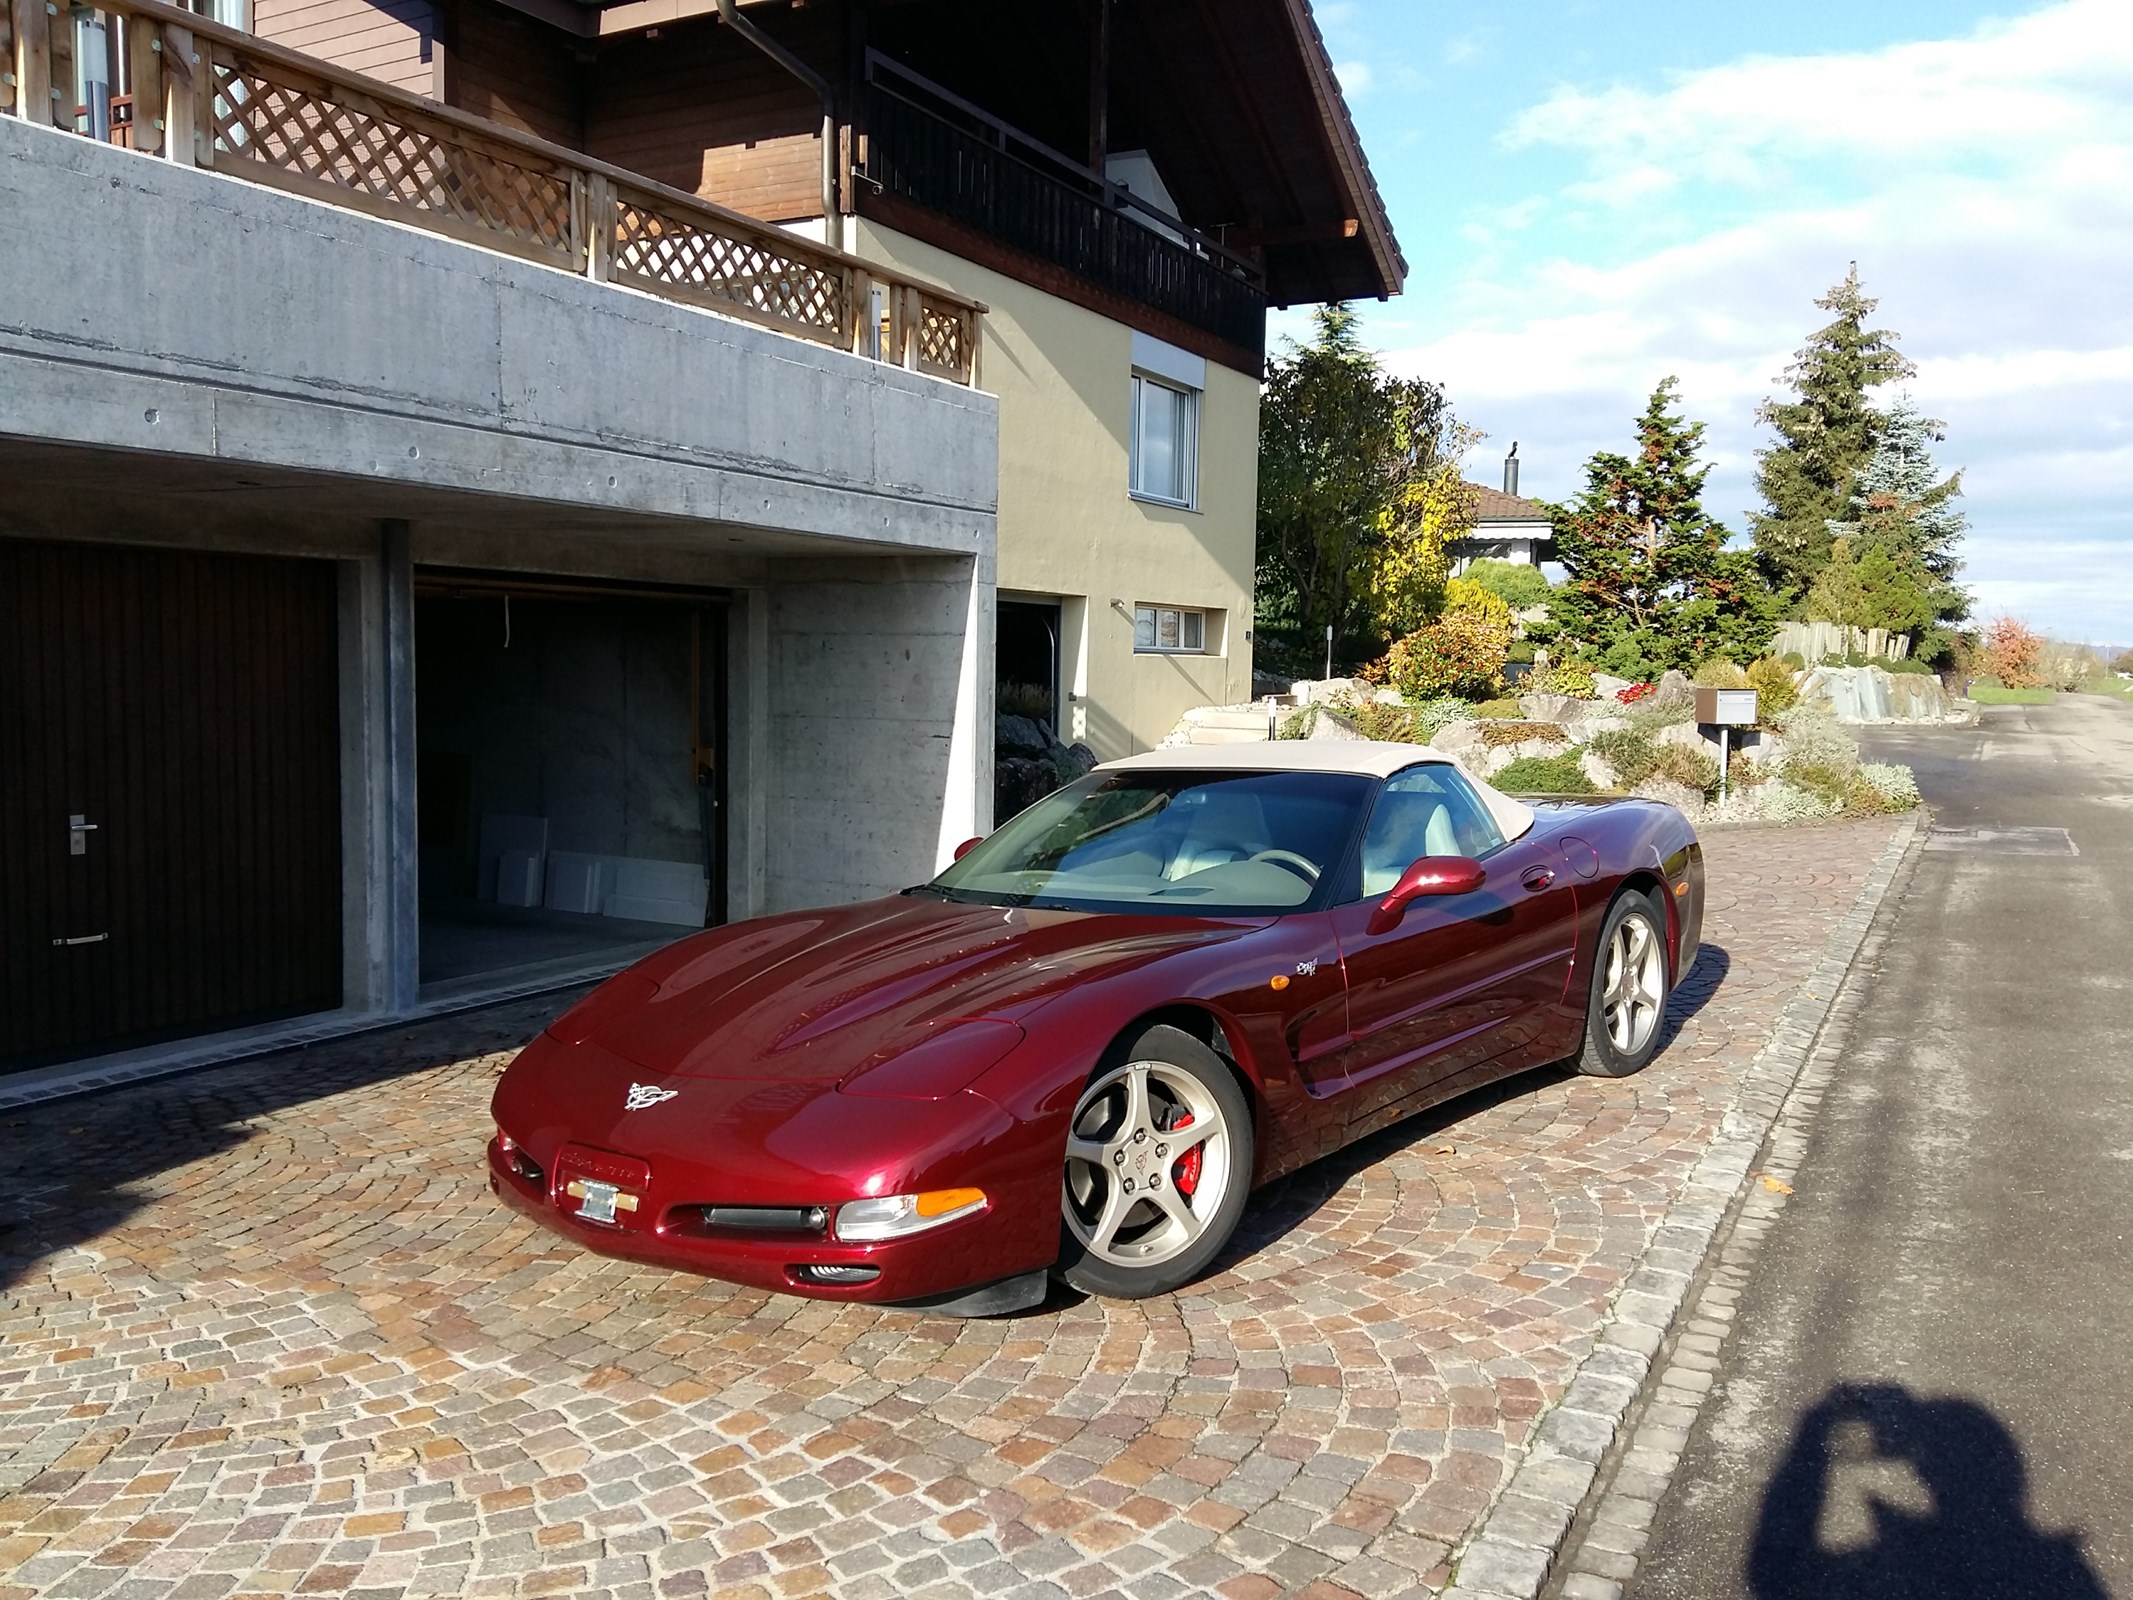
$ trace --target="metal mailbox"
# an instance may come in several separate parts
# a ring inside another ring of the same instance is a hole
[[[1698,686],[1695,690],[1695,717],[1700,724],[1719,726],[1754,726],[1758,721],[1758,691],[1754,689],[1729,689]]]

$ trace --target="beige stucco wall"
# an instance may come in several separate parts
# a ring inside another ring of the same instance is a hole
[[[1002,595],[1062,599],[1062,680],[1076,696],[1065,737],[1083,739],[1105,760],[1153,747],[1191,706],[1249,699],[1259,385],[1254,378],[1209,361],[1201,404],[1197,510],[1134,501],[1128,494],[1128,438],[1131,414],[1132,333],[1120,323],[866,220],[851,220],[854,251],[968,293],[988,304],[980,385],[1000,397],[998,584]],[[1131,611],[1137,602],[1210,610],[1209,652],[1203,656],[1136,654]]]

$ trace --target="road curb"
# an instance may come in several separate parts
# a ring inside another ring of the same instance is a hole
[[[1454,1582],[1439,1600],[1535,1600],[1552,1577],[1575,1521],[1607,1467],[1616,1467],[1625,1420],[1642,1395],[1674,1322],[1747,1193],[1756,1162],[1810,1061],[1884,901],[1926,832],[1925,814],[1916,811],[1899,823],[1849,909],[1832,930],[1812,970],[1785,1006],[1768,1041],[1749,1067],[1719,1129],[1645,1247],[1560,1403],[1543,1418],[1525,1458],[1456,1560]],[[1579,1600],[1608,1600],[1620,1590],[1599,1574],[1575,1574],[1562,1592]],[[1689,1393],[1707,1391],[1713,1363],[1667,1377]]]

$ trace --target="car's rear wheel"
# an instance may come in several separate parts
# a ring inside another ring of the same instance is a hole
[[[1161,1024],[1147,1029],[1106,1057],[1077,1102],[1069,1127],[1062,1184],[1062,1252],[1057,1272],[1067,1283],[1087,1293],[1132,1298],[1168,1292],[1202,1272],[1234,1232],[1248,1196],[1253,1160],[1253,1131],[1248,1101],[1234,1075],[1212,1050],[1180,1029]]]
[[[1620,1078],[1640,1070],[1651,1060],[1659,1045],[1670,983],[1663,907],[1645,894],[1628,890],[1616,898],[1603,925],[1591,977],[1585,1038],[1576,1064],[1580,1073]]]

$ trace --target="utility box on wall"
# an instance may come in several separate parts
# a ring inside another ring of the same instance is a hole
[[[1758,691],[1754,689],[1726,689],[1700,686],[1695,689],[1695,717],[1700,724],[1718,726],[1755,726],[1759,720]]]

